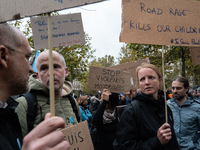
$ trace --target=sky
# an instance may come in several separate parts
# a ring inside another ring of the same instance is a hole
[[[92,38],[90,42],[91,42],[91,45],[92,49],[97,49],[93,56],[96,56],[96,58],[100,57],[104,57],[106,55],[110,55],[116,57],[114,58],[119,57],[120,48],[123,46],[123,42],[119,42],[119,37],[121,30],[121,15],[122,11],[121,4],[121,0],[108,0],[101,2],[82,6],[63,10],[59,13],[64,14],[73,13],[77,13],[81,12],[82,19],[84,31]]]

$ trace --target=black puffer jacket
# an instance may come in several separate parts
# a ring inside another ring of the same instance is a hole
[[[161,145],[161,144],[157,136],[157,132],[160,127],[165,123],[165,108],[164,99],[155,100],[146,95],[142,93],[137,93],[134,97],[135,100],[128,105],[125,109],[121,117],[120,122],[118,126],[116,134],[116,138],[113,144],[115,150],[177,150],[179,149],[175,134],[173,127],[173,119],[171,110],[170,110],[168,106],[168,123],[169,123],[171,127],[172,137],[169,142],[165,145]],[[139,107],[139,109],[135,110],[133,109],[133,105],[138,105],[135,107]]]
[[[15,101],[11,98],[10,97],[7,101],[8,105],[5,109],[1,108],[0,109],[0,150],[20,150],[20,146],[22,145],[22,137],[21,128],[19,123],[17,114],[15,113],[15,109],[18,104],[19,103]],[[18,142],[17,144],[17,140],[18,138]]]

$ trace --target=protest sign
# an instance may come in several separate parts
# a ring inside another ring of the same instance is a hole
[[[0,10],[0,22],[4,22],[10,20],[15,20],[20,19],[26,17],[32,16],[40,14],[47,13],[64,9],[93,3],[98,2],[105,1],[103,0],[3,0],[1,1]]]
[[[118,65],[109,67],[110,68],[118,69],[119,70],[126,71],[132,73],[130,74],[131,76],[131,87],[136,88],[137,88],[137,81],[136,68],[142,64],[143,63],[147,63],[150,61],[147,59],[142,59],[140,60],[134,61]]]
[[[62,46],[62,47],[81,44],[85,45],[85,39],[82,22],[81,15],[81,13],[75,13],[77,14],[60,15],[56,16],[52,16],[52,41],[53,47],[57,47]],[[44,17],[31,17],[31,22],[33,34],[34,45],[36,49],[39,49],[44,48],[42,49],[48,48],[48,17],[46,16],[42,16]]]
[[[64,139],[69,142],[70,146],[70,150],[94,150],[94,149],[91,138],[90,133],[88,127],[87,121],[82,122],[75,125],[68,126],[60,131],[64,134]]]
[[[190,52],[192,60],[192,62],[194,66],[199,65],[200,65],[200,47],[190,47]]]
[[[103,68],[92,66],[91,65],[89,72],[88,82],[87,89],[90,90],[98,90],[102,91],[104,89],[108,89],[110,92],[121,93],[129,92],[130,90],[130,74],[131,73],[118,70],[111,68]]]
[[[163,45],[186,46],[200,46],[200,18],[200,2],[193,0],[153,0],[149,1],[145,0],[122,0],[123,9],[122,20],[122,29],[120,37],[121,42],[133,43],[150,44]]]

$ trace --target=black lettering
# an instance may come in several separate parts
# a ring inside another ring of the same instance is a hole
[[[113,71],[111,70],[110,74],[111,76],[115,76],[115,71]]]
[[[106,75],[107,74],[106,69],[103,69],[103,73],[101,74]]]
[[[116,72],[116,76],[121,73],[120,72],[118,69]]]
[[[97,80],[101,79],[100,78],[100,74],[99,76],[96,75]]]
[[[151,13],[153,14],[154,12],[156,15],[156,11],[154,7]]]
[[[78,141],[77,140],[76,133],[74,133],[75,138],[76,140],[76,144]]]
[[[99,87],[99,84],[95,84],[95,89]]]
[[[161,15],[163,12],[163,10],[159,8],[158,9],[157,15]]]
[[[157,27],[158,32],[162,32],[162,27],[163,26],[159,25]]]
[[[79,142],[83,142],[84,140],[82,136],[81,135],[80,136],[81,132],[80,130],[78,133],[78,137],[82,140]]]
[[[141,11],[142,13],[142,10],[146,12],[144,8],[145,6],[146,5],[142,3],[138,3],[140,4]]]
[[[69,145],[73,145],[73,135],[71,135],[71,140],[69,135],[68,137],[68,142],[71,144]]]
[[[135,29],[136,28],[132,25],[135,23],[130,20],[130,29],[133,28]]]

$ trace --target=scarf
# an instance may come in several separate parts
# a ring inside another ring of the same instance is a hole
[[[111,111],[111,110],[106,109],[104,112],[103,117],[103,124],[110,123],[115,119],[114,113],[115,115],[115,109]]]

